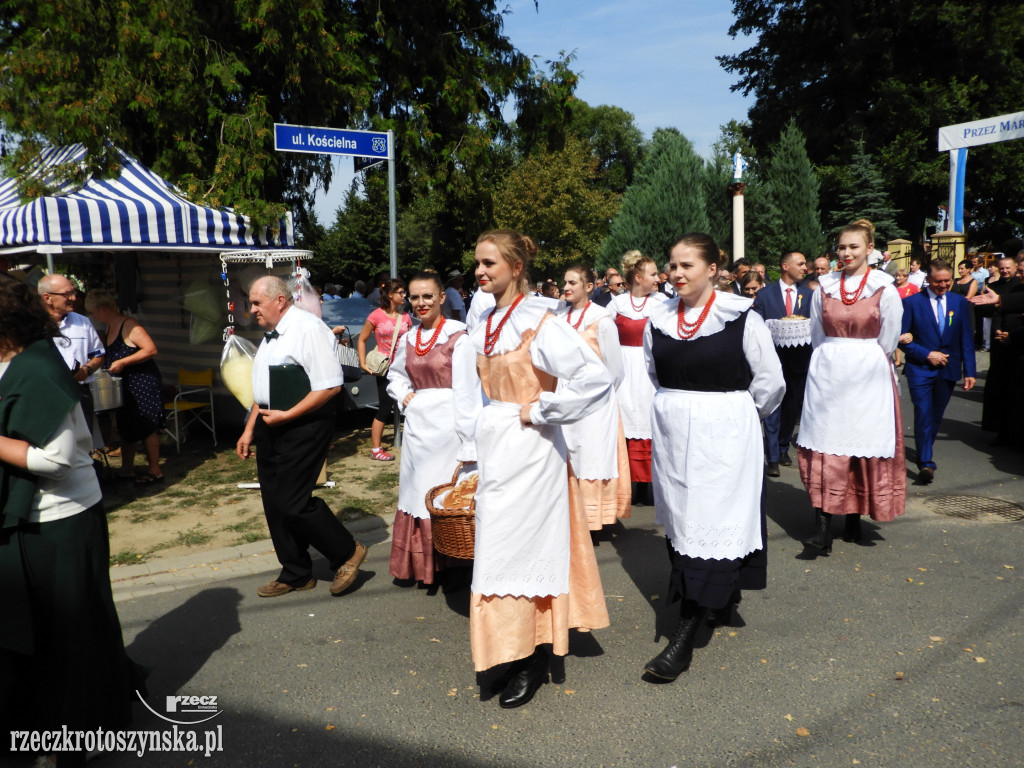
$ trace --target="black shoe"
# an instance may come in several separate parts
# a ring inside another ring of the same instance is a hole
[[[919,469],[918,477],[915,481],[915,485],[929,485],[934,481],[935,469],[928,467],[923,467]]]
[[[851,543],[859,543],[862,539],[861,516],[858,514],[849,514],[844,516],[844,524],[843,541]]]
[[[813,537],[806,539],[802,542],[806,548],[827,554],[831,553],[833,538],[831,527],[832,522],[830,514],[824,512],[819,508],[815,508],[815,534]]]
[[[694,642],[699,628],[706,618],[708,610],[694,605],[688,609],[684,607],[684,615],[674,635],[664,650],[648,663],[643,670],[648,674],[663,680],[673,681],[691,665]]]
[[[499,698],[499,706],[503,708],[516,708],[529,702],[539,688],[546,680],[547,657],[538,647],[531,656],[516,663],[515,671]]]
[[[775,462],[769,462],[766,468],[765,473],[767,477],[780,477],[780,473],[779,464]]]
[[[780,454],[778,465],[785,467],[789,467],[793,465],[793,461],[787,451]]]

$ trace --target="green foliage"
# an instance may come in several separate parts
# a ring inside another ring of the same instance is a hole
[[[847,176],[843,186],[844,190],[839,199],[839,209],[830,212],[833,234],[854,220],[865,217],[874,224],[876,232],[876,243],[883,244],[888,240],[905,237],[907,233],[898,227],[896,220],[898,212],[892,205],[885,188],[885,182],[861,140],[857,144],[850,164],[846,170]]]
[[[819,179],[807,155],[804,136],[792,119],[784,128],[772,153],[766,176],[766,186],[777,208],[781,227],[779,234],[786,242],[770,255],[777,256],[784,249],[794,249],[812,257],[824,250],[825,240],[823,236],[819,211]]]
[[[904,230],[917,231],[948,196],[948,159],[936,151],[937,130],[942,126],[1018,111],[1024,101],[1024,47],[1020,43],[1024,20],[1024,5],[1014,0],[993,0],[981,3],[970,0],[902,0],[881,4],[868,0],[835,3],[822,0],[733,0],[735,20],[730,33],[754,36],[752,46],[737,55],[718,57],[724,68],[739,77],[733,88],[755,96],[748,139],[764,153],[794,117],[807,138],[807,154],[822,175],[822,208],[836,210],[848,176],[842,169],[850,164],[855,142],[861,140],[876,159],[899,213],[898,224]],[[1024,154],[1012,142],[971,149],[964,207],[973,214],[972,239],[997,243],[1024,229],[1024,212],[1017,189],[1024,172]]]
[[[612,221],[608,237],[603,241],[597,267],[602,270],[620,263],[624,251],[638,249],[661,265],[666,262],[670,248],[682,235],[692,231],[706,232],[710,229],[704,161],[694,152],[691,142],[674,129],[659,129],[655,133],[643,161],[637,169],[634,182],[626,191],[619,212]]]
[[[530,74],[530,64],[502,34],[502,12],[493,0],[452,0],[444,4],[351,0],[145,0],[0,0],[0,48],[5,54],[0,77],[0,119],[6,139],[20,143],[8,160],[8,170],[18,173],[43,144],[84,143],[90,152],[91,172],[113,172],[111,145],[119,146],[185,190],[193,200],[214,206],[231,205],[265,223],[275,224],[285,205],[296,209],[300,224],[317,185],[331,182],[329,157],[273,151],[272,123],[394,129],[399,157],[399,185],[405,200],[414,186],[437,190],[443,202],[473,200],[485,178],[476,170],[489,161],[492,143],[507,133],[501,107]]]
[[[539,148],[516,165],[494,193],[495,226],[516,229],[528,234],[538,243],[539,252],[530,271],[535,279],[544,276],[560,279],[565,268],[575,262],[592,263],[618,206],[620,196],[605,189],[601,183],[600,162],[585,142],[569,134],[560,150],[552,151]]]
[[[604,105],[593,107],[578,99],[573,106],[568,131],[589,143],[592,151],[598,160],[599,184],[613,193],[622,194],[632,182],[637,167],[643,156],[644,146],[643,134],[635,124],[633,115],[619,107]]]

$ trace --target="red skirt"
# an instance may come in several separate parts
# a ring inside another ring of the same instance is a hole
[[[636,482],[652,482],[651,459],[651,439],[626,439],[631,481]]]
[[[819,508],[828,514],[844,515],[849,514],[869,515],[874,521],[890,521],[904,513],[906,494],[906,467],[902,417],[898,394],[895,399],[895,452],[892,458],[868,458],[826,454],[798,447],[798,462],[801,478],[809,494],[812,507]]]
[[[434,584],[434,576],[439,567],[435,559],[432,534],[432,521],[428,518],[422,520],[400,510],[396,515],[392,530],[393,539],[390,560],[390,574],[395,578],[403,580],[415,580],[427,585]]]

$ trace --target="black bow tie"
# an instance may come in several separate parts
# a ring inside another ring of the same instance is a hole
[[[280,333],[276,330],[264,333],[266,341],[269,342],[279,337]]]

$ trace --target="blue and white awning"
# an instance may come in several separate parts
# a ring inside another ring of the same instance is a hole
[[[256,229],[248,218],[227,210],[216,210],[191,203],[180,196],[170,184],[121,150],[117,150],[121,160],[120,173],[113,179],[89,178],[84,185],[67,184],[53,195],[35,199],[23,204],[19,197],[15,179],[0,178],[0,253],[123,249],[217,251],[256,248],[293,247],[294,237],[291,214],[282,220],[279,233],[275,238],[269,229]],[[40,155],[33,173],[54,186],[53,169],[57,166],[81,161],[86,153],[81,144],[68,147],[46,149]]]

